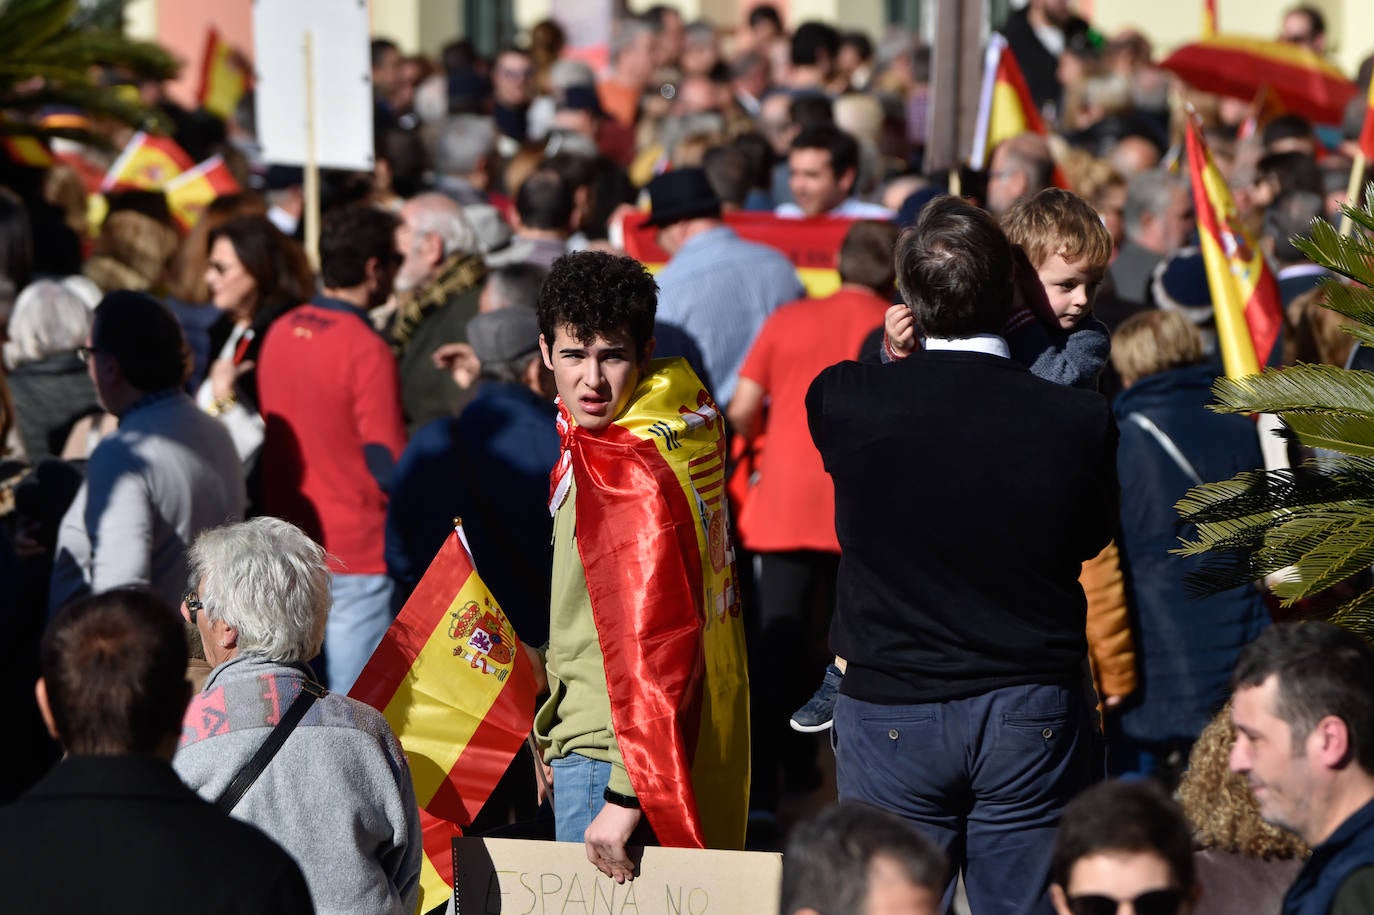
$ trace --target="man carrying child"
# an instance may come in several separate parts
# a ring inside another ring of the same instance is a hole
[[[687,847],[743,846],[749,769],[747,684],[743,635],[724,493],[724,420],[691,368],[681,359],[651,361],[657,290],[653,278],[634,260],[598,252],[580,252],[557,259],[539,295],[540,349],[559,391],[562,450],[552,478],[554,549],[549,646],[545,657],[550,693],[534,725],[546,760],[553,768],[557,839],[584,842],[590,862],[619,883],[634,876],[626,845],[652,842]]]
[[[964,877],[972,910],[982,913],[1048,912],[1050,850],[1061,809],[1091,779],[1091,705],[1084,694],[1085,600],[1077,579],[1081,563],[1097,555],[1113,536],[1116,521],[1115,430],[1106,402],[1095,393],[1045,381],[1013,358],[1002,332],[1012,312],[1014,253],[1007,237],[988,214],[955,198],[930,202],[896,248],[897,282],[924,337],[923,347],[893,365],[842,363],[821,373],[806,397],[811,433],[835,485],[837,535],[842,549],[831,645],[848,663],[834,717],[839,794],[897,812],[935,839]],[[1066,288],[1066,302],[1032,303],[1059,316],[1060,344],[1091,305]],[[1074,262],[1076,252],[1054,245],[1054,256]]]

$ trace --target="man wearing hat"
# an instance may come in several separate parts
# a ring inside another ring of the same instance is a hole
[[[804,289],[790,260],[773,248],[744,240],[721,221],[721,204],[701,168],[683,168],[660,175],[648,185],[652,212],[647,224],[658,228],[658,243],[672,258],[656,277],[659,287],[658,319],[684,328],[697,342],[707,371],[714,383],[715,401],[723,407],[731,400],[745,354],[765,319],[782,304],[805,296]]]
[[[478,569],[524,641],[538,645],[547,640],[552,526],[548,505],[548,479],[559,451],[552,377],[539,358],[537,317],[528,306],[515,305],[473,317],[467,324],[468,341],[481,365],[476,395],[458,416],[440,418],[418,429],[398,462],[387,518],[386,555],[388,573],[395,583],[395,606],[401,606],[452,529],[453,519],[460,516]]]

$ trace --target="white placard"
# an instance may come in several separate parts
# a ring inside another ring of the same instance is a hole
[[[255,102],[258,137],[266,162],[304,166],[307,156],[305,48],[307,31],[312,34],[316,161],[320,167],[371,171],[374,163],[373,130],[373,101],[370,54],[370,25],[366,0],[254,0],[253,12],[256,76]]]

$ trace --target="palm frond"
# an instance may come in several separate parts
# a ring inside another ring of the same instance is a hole
[[[1210,409],[1222,413],[1282,413],[1293,410],[1326,411],[1336,414],[1374,416],[1374,373],[1348,370],[1328,365],[1300,364],[1287,368],[1234,378],[1218,378],[1212,388],[1217,401]]]
[[[1374,216],[1359,208],[1344,208],[1360,230],[1343,237],[1334,223],[1323,220],[1313,221],[1309,238],[1293,238],[1293,245],[1314,261],[1366,287],[1374,286],[1374,248],[1367,233],[1374,233]]]

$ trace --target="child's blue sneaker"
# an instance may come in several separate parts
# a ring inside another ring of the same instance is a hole
[[[832,727],[834,709],[843,674],[833,663],[828,665],[822,682],[812,698],[791,716],[790,725],[795,732],[812,733],[828,730]]]

